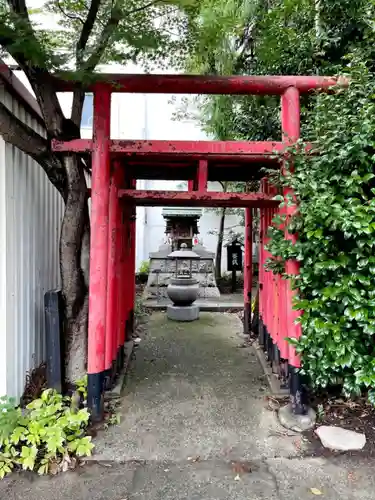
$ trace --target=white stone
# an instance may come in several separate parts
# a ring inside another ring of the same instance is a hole
[[[366,435],[339,427],[331,426],[320,426],[316,431],[316,433],[320,439],[324,447],[333,450],[341,451],[358,450],[363,449],[366,443]]]

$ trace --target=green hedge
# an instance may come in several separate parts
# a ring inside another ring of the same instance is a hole
[[[282,256],[281,263],[273,259],[267,265],[275,270],[280,269],[287,258],[297,258],[301,264],[300,275],[295,284],[300,291],[295,305],[304,312],[301,318],[303,335],[297,345],[297,350],[302,355],[303,373],[308,375],[313,385],[324,387],[330,385],[342,384],[344,392],[348,395],[358,394],[369,388],[369,398],[374,403],[375,373],[375,190],[375,80],[362,63],[353,62],[350,87],[333,95],[321,95],[317,100],[315,110],[307,114],[308,121],[304,131],[305,140],[315,142],[316,150],[310,155],[294,152],[294,176],[286,174],[281,183],[293,186],[299,202],[299,211],[289,223],[289,231],[298,233],[298,242],[293,247],[276,228],[270,230],[271,241],[268,247],[274,257]]]

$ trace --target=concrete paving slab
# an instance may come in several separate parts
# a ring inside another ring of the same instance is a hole
[[[231,464],[219,461],[209,461],[190,464],[183,463],[175,464],[163,464],[147,465],[138,468],[135,474],[130,497],[133,500],[139,499],[146,500],[240,500],[278,500],[274,480],[263,463],[252,472],[238,475],[231,469]]]
[[[324,458],[284,459],[286,458],[267,459],[268,469],[275,479],[280,500],[310,500],[318,496],[312,492],[312,488],[321,492],[320,498],[330,500],[374,500],[375,480],[373,472],[373,463],[364,460],[352,459],[344,456],[328,460]]]
[[[5,500],[120,500],[127,499],[130,492],[135,471],[137,464],[130,463],[120,468],[106,467],[95,464],[76,469],[74,472],[69,472],[53,477],[39,477],[35,474],[14,474],[0,482],[0,499]]]

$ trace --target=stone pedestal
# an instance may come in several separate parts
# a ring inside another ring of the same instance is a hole
[[[168,256],[172,250],[171,245],[162,245],[158,251],[150,254],[150,269],[147,283],[144,294],[146,299],[168,299],[166,290],[175,271],[175,262],[168,260]],[[199,289],[198,298],[202,299],[207,298],[216,298],[220,297],[220,293],[217,287],[214,272],[214,253],[208,251],[201,245],[196,245],[192,247],[192,251],[199,255],[200,260],[192,263],[192,277],[197,280],[199,285]]]
[[[199,319],[199,307],[193,303],[191,306],[183,306],[167,305],[167,315],[168,319],[175,321],[187,322],[194,321]]]

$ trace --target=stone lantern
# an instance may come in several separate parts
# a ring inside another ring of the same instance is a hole
[[[175,264],[174,273],[167,288],[167,294],[174,305],[167,305],[167,317],[175,321],[193,321],[199,318],[199,307],[194,303],[198,297],[199,291],[199,284],[197,279],[193,278],[192,271],[194,261],[200,260],[199,255],[188,249],[186,244],[182,242],[180,250],[174,251],[168,255],[168,260],[172,260]]]

